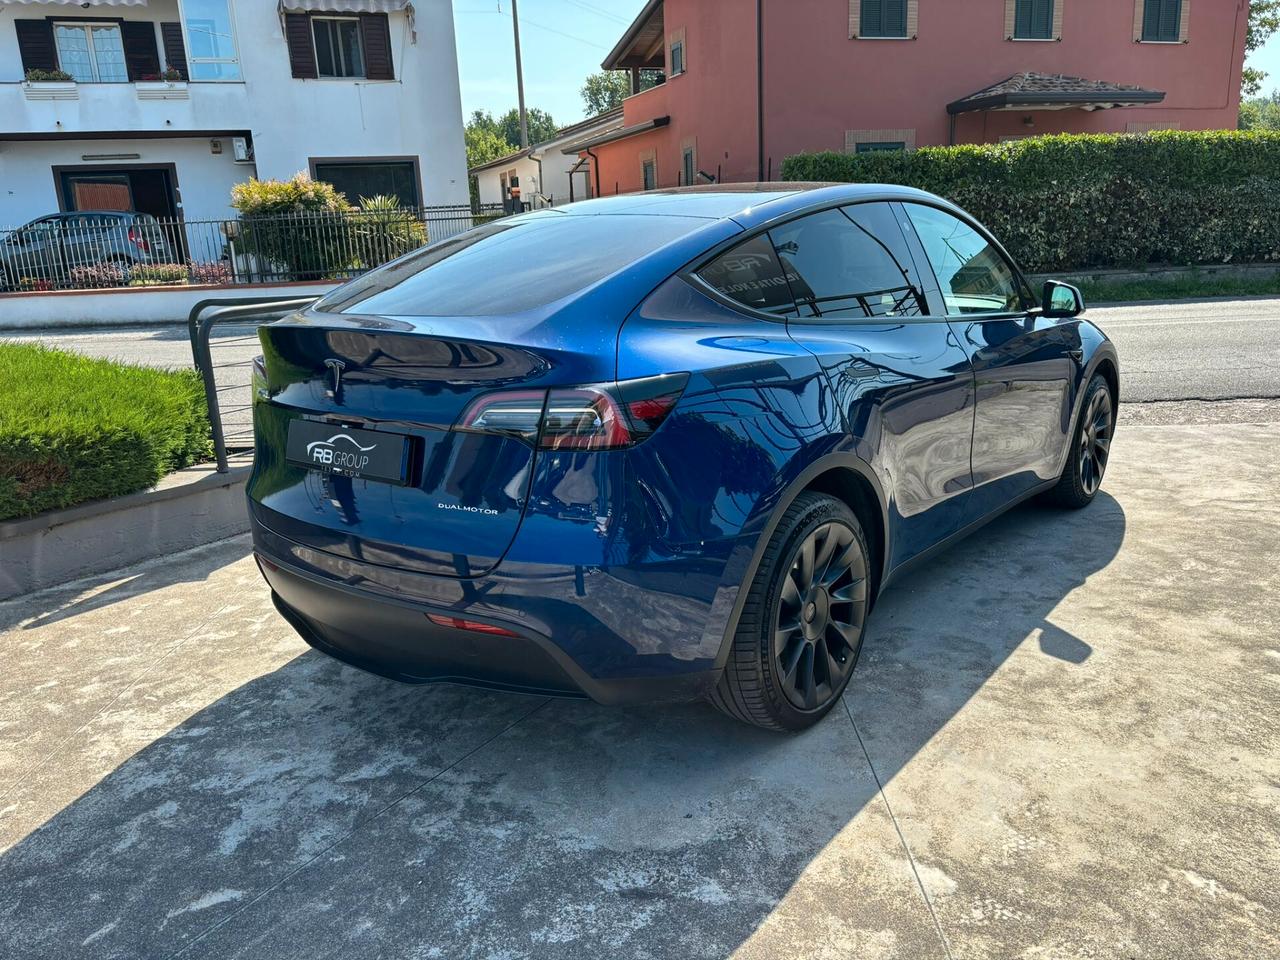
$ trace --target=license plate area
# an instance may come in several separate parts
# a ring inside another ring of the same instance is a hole
[[[285,458],[291,463],[323,473],[378,481],[398,485],[405,485],[407,481],[410,438],[405,435],[352,428],[308,420],[292,420],[289,426]]]

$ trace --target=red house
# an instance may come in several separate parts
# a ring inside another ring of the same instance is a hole
[[[1053,132],[1142,132],[1236,127],[1249,0],[650,0],[601,66],[631,71],[634,92],[644,71],[662,71],[664,81],[624,100],[624,127],[571,148],[589,161],[600,194],[697,183],[778,179],[783,158],[805,151],[903,149],[946,143],[991,142]]]

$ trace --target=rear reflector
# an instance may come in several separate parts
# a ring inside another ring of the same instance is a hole
[[[427,618],[435,625],[490,635],[519,638],[519,634],[512,631],[498,626],[462,618],[452,617],[440,614],[428,613]]]
[[[687,372],[608,384],[600,384],[546,391],[513,391],[488,394],[474,400],[457,423],[457,429],[515,436],[549,450],[608,450],[624,448],[641,442],[658,429],[677,404],[688,381]]]

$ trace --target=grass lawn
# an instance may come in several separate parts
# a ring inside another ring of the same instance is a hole
[[[1151,279],[1134,282],[1111,283],[1105,282],[1086,282],[1079,285],[1086,303],[1120,302],[1146,300],[1175,300],[1207,297],[1254,296],[1280,295],[1280,274],[1268,277],[1235,278],[1194,275],[1168,280]]]
[[[96,499],[118,496],[149,488],[168,472],[209,458],[212,452],[206,407],[200,379],[194,371],[169,371],[133,366],[30,344],[0,341],[0,520],[27,516]]]

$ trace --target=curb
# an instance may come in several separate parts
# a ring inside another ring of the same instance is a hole
[[[245,464],[221,475],[209,464],[172,473],[152,489],[109,500],[92,502],[26,519],[0,522],[0,551],[5,559],[0,569],[0,601],[113,570],[247,532],[249,526],[244,490],[251,468]]]

